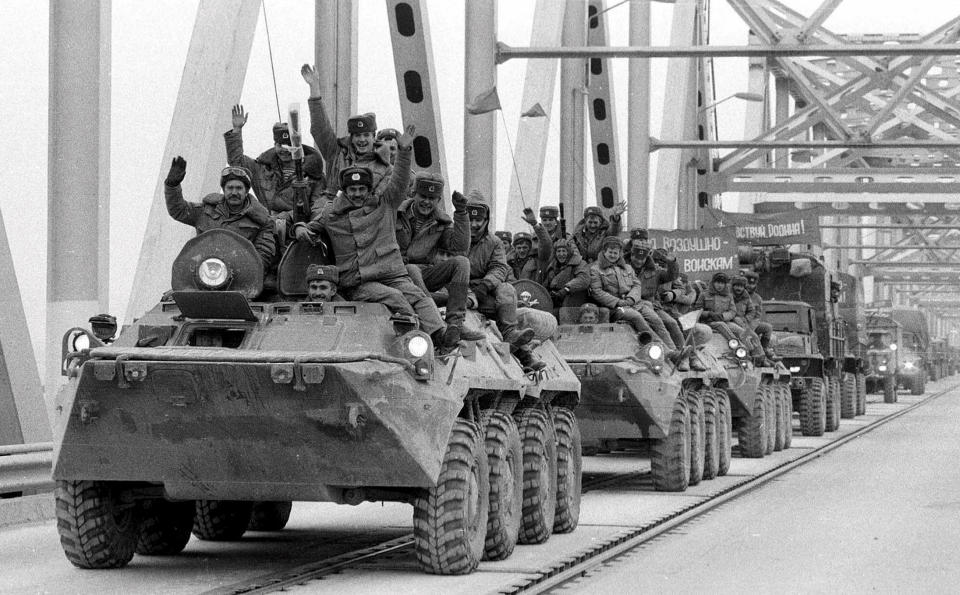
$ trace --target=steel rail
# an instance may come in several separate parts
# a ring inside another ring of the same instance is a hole
[[[52,490],[54,483],[52,479],[52,447],[38,448],[42,445],[24,445],[21,451],[0,456],[0,494],[34,493]],[[4,450],[10,450],[7,446]]]
[[[650,143],[651,152],[662,149],[699,149],[703,148],[724,149],[788,149],[792,148],[809,149],[825,149],[848,148],[871,149],[950,149],[954,150],[960,148],[960,141],[936,141],[914,140],[892,141],[872,141],[854,138],[843,140],[830,139],[826,140],[744,140],[722,141],[680,140],[661,140],[652,137]],[[902,184],[905,188],[909,184]],[[737,174],[731,174],[734,178]]]
[[[797,458],[770,469],[740,484],[718,493],[704,502],[696,503],[670,517],[623,535],[610,542],[598,545],[593,551],[582,555],[577,559],[566,562],[563,568],[554,569],[511,590],[500,590],[499,593],[542,593],[583,576],[588,572],[635,548],[694,519],[705,514],[730,501],[746,495],[789,471],[813,461],[849,442],[926,404],[957,388],[956,384],[929,396],[899,411],[890,414]]]

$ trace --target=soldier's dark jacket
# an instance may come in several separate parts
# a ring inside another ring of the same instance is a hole
[[[435,263],[440,251],[454,256],[461,255],[466,256],[470,247],[470,231],[469,220],[466,209],[455,211],[452,219],[439,209],[435,209],[433,218],[414,234],[415,206],[415,199],[408,199],[401,204],[398,214],[396,231],[397,240],[406,263],[428,265]]]

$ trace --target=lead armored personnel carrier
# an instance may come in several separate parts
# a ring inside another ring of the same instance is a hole
[[[490,330],[489,339],[466,345],[454,357],[436,358],[430,337],[377,303],[299,301],[307,258],[285,255],[279,274],[280,301],[257,301],[264,275],[252,244],[230,231],[215,229],[188,241],[173,266],[172,292],[106,346],[80,328],[67,334],[62,369],[68,380],[58,396],[54,458],[58,527],[66,558],[83,569],[125,566],[135,555],[178,554],[193,534],[207,540],[239,539],[248,528],[282,529],[292,500],[305,500],[355,504],[365,501],[411,502],[416,556],[425,572],[448,574],[471,572],[481,559],[506,559],[517,541],[538,544],[555,532],[571,532],[578,523],[580,494],[580,435],[574,411],[579,399],[580,383],[549,341],[537,349],[548,367],[535,377],[528,376]]]

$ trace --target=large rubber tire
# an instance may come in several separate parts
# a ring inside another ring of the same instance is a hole
[[[782,390],[782,384],[779,382],[774,382],[770,387],[775,414],[775,420],[774,441],[773,450],[776,452],[782,451],[785,446],[786,422],[786,413]]]
[[[728,395],[725,389],[717,388],[713,390],[717,405],[718,465],[718,476],[724,476],[729,472],[732,456],[732,419],[731,406]]]
[[[921,371],[919,375],[911,382],[911,395],[917,396],[922,395],[925,391],[925,379],[926,381],[925,373]]]
[[[883,376],[883,397],[884,403],[892,404],[897,402],[897,382],[895,376],[891,375]]]
[[[282,530],[286,525],[289,520],[292,508],[292,501],[271,501],[269,502],[258,502],[253,507],[251,519],[248,526],[248,530],[257,531],[273,532]]]
[[[252,515],[253,502],[210,500],[197,500],[192,533],[199,539],[209,541],[231,541],[240,539],[246,531]]]
[[[698,485],[703,479],[705,456],[704,444],[705,440],[705,424],[704,407],[699,391],[685,390],[683,392],[688,401],[688,410],[690,418],[690,442],[691,454],[690,475],[688,486]]]
[[[720,425],[726,421],[718,416],[719,412],[716,397],[712,389],[701,389],[699,393],[703,406],[703,414],[705,431],[704,436],[704,459],[703,478],[709,480],[715,479],[718,475],[719,469],[719,440],[718,433]]]
[[[835,431],[839,428],[840,420],[840,385],[839,380],[835,377],[828,377],[827,382],[826,420],[825,432],[831,432]]]
[[[580,511],[582,478],[581,435],[577,419],[573,412],[566,408],[558,407],[553,410],[553,418],[557,439],[557,478],[556,507],[553,531],[557,533],[570,533],[578,526]]]
[[[172,502],[164,499],[153,499],[142,501],[142,519],[139,536],[136,546],[136,553],[142,555],[173,555],[182,551],[186,546],[190,538],[195,514],[195,503],[191,501]]]
[[[857,396],[857,408],[856,415],[866,415],[866,379],[863,373],[856,374]]]
[[[777,420],[777,410],[774,395],[773,385],[768,383],[760,385],[765,399],[765,411],[766,419],[765,423],[766,431],[766,444],[764,454],[767,455],[771,454],[774,450],[776,440]]]
[[[428,573],[448,575],[469,573],[476,569],[484,551],[489,503],[489,469],[483,441],[477,424],[463,419],[457,419],[452,428],[436,486],[420,490],[414,501],[413,525],[415,554],[420,568]]]
[[[536,544],[546,542],[552,533],[556,511],[557,448],[555,431],[551,419],[543,409],[530,408],[521,411],[517,420],[522,447],[523,473],[523,495],[522,517],[519,538],[520,544]]]
[[[761,458],[766,454],[767,434],[767,423],[765,390],[764,385],[760,385],[755,393],[753,410],[750,415],[740,419],[738,430],[738,443],[741,456],[747,458]]]
[[[779,387],[783,404],[784,433],[783,448],[788,449],[791,447],[793,434],[793,400],[791,390],[789,384],[785,383],[780,383]]]
[[[825,433],[826,419],[826,386],[824,380],[820,378],[810,378],[800,399],[800,423],[802,436],[821,436]]]
[[[654,487],[657,491],[672,492],[684,492],[689,485],[691,453],[690,442],[690,419],[687,398],[682,392],[675,400],[667,436],[653,441],[651,447],[651,470]]]
[[[857,403],[857,392],[856,379],[854,375],[850,373],[844,373],[842,377],[841,392],[841,418],[846,419],[852,419],[856,417]]]
[[[57,480],[54,492],[55,496],[57,525],[61,544],[68,561],[79,568],[92,569],[118,568],[127,565],[134,555],[140,531],[141,518],[140,507],[137,503],[128,504],[122,503],[117,486],[108,482],[90,481]]]
[[[485,447],[489,469],[489,508],[483,558],[487,560],[504,560],[512,554],[518,539],[522,512],[522,502],[523,472],[521,443],[516,423],[511,416],[499,411],[484,412]]]

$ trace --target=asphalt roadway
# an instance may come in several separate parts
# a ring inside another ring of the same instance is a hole
[[[960,388],[955,388],[896,419],[755,490],[649,542],[561,590],[576,593],[957,593],[960,589]]]

